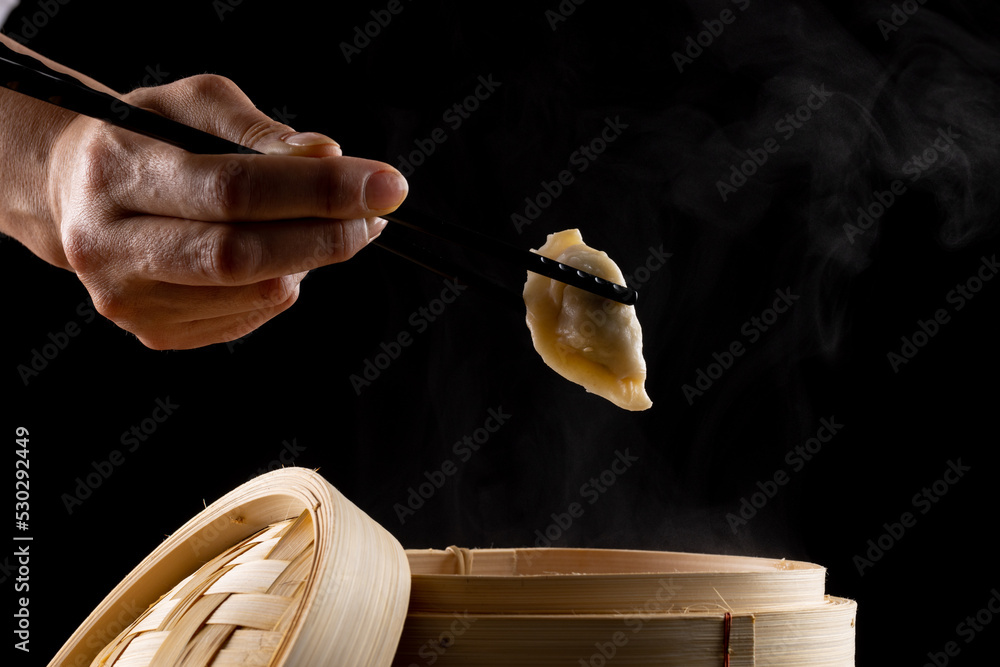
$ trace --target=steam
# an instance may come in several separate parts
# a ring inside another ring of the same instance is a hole
[[[746,99],[749,115],[725,123],[714,120],[697,104],[675,111],[692,141],[682,148],[681,165],[670,189],[670,205],[691,218],[736,233],[763,225],[777,212],[795,221],[777,250],[801,269],[797,281],[806,301],[815,305],[811,334],[824,354],[836,354],[843,336],[846,314],[842,294],[846,284],[872,262],[884,225],[907,225],[892,215],[892,205],[921,192],[935,202],[936,238],[944,248],[957,249],[995,231],[1000,194],[994,182],[1000,160],[1000,62],[995,44],[973,35],[927,6],[913,3],[913,13],[892,14],[890,6],[867,6],[847,25],[816,3],[752,3],[710,46],[711,53],[682,72],[682,85],[699,86],[709,65],[722,86],[731,81],[760,81],[754,99]],[[724,202],[718,190],[733,166],[752,158],[771,137],[779,146]],[[790,134],[775,131],[785,117],[801,107],[816,88],[827,91],[830,97]],[[864,210],[880,211],[877,197],[895,183],[904,194],[891,196],[878,217],[861,218],[868,228],[851,230]],[[719,14],[718,3],[688,2],[694,20]],[[739,99],[733,83],[724,94]]]

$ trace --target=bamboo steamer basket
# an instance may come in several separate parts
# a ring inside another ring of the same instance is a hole
[[[615,665],[740,666],[767,665],[854,666],[856,602],[824,594],[826,569],[816,564],[786,560],[668,552],[572,549],[505,549],[471,550],[452,547],[447,550],[407,551],[412,577],[409,612],[394,665],[410,667],[432,663],[438,666],[563,665],[603,667],[613,659]]]
[[[388,666],[391,662],[405,617],[410,583],[407,559],[400,543],[315,472],[291,467],[257,477],[217,500],[165,540],[104,599],[53,658],[49,665],[104,665],[117,667],[266,665],[299,667],[339,665]]]
[[[216,501],[173,534],[116,587],[62,647],[49,666],[166,667],[247,667],[376,666],[426,667],[516,665],[641,665],[784,665],[853,666],[856,603],[825,595],[825,568],[815,564],[783,560],[671,552],[573,549],[489,549],[403,550],[397,541],[314,472],[292,467],[258,477]]]

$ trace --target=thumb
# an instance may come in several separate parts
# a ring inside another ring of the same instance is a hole
[[[342,152],[338,143],[330,137],[314,132],[298,132],[286,124],[273,120],[257,108],[241,89],[231,80],[220,75],[204,74],[189,77],[166,85],[137,89],[122,98],[131,104],[146,108],[183,123],[266,154],[314,157],[341,156]]]

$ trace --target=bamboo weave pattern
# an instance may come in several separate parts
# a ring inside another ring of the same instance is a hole
[[[292,622],[313,564],[313,527],[310,514],[306,512],[299,517],[274,524],[215,557],[164,595],[102,651],[92,663],[93,667],[265,667],[270,664]]]

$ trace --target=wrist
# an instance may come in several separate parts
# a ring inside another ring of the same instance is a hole
[[[0,231],[17,239],[38,256],[53,265],[72,270],[63,250],[60,229],[63,190],[68,185],[78,146],[82,118],[71,112],[0,87],[0,174]],[[0,35],[0,43],[13,50],[38,59],[52,69],[71,75],[87,85],[111,94],[116,93],[97,82],[26,48],[5,35]],[[67,140],[73,132],[72,128],[76,128],[75,140]]]
[[[76,115],[51,105],[5,89],[0,89],[0,171],[5,175],[0,189],[0,227],[4,233],[17,239],[35,254],[51,264],[65,268],[69,268],[60,240],[58,211],[53,209],[52,187],[54,147]]]

